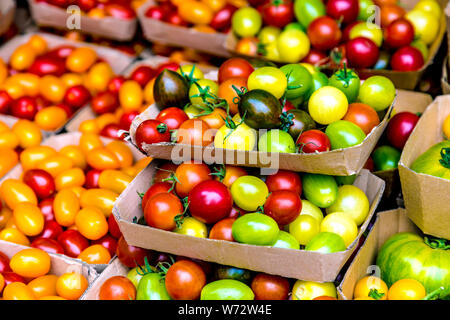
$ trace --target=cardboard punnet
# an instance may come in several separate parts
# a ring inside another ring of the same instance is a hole
[[[211,33],[203,32],[195,30],[192,28],[177,26],[164,22],[146,17],[145,14],[149,7],[155,5],[155,0],[149,0],[137,9],[138,18],[144,34],[144,37],[153,42],[157,42],[173,46],[184,47],[188,47],[214,55],[224,57],[231,57],[230,53],[224,47],[224,43],[226,39],[226,34],[217,32]]]
[[[121,19],[109,16],[102,18],[93,18],[80,13],[79,7],[76,7],[64,9],[47,3],[34,0],[28,0],[28,2],[33,20],[40,26],[56,27],[57,28],[67,30],[75,23],[80,22],[79,27],[77,29],[85,33],[91,34],[114,40],[123,41],[130,41],[134,36],[137,29],[137,18],[129,19]],[[78,14],[77,18],[74,17]]]
[[[410,168],[413,162],[423,153],[435,144],[444,140],[443,133],[443,123],[445,118],[450,115],[450,95],[438,96],[423,114],[409,138],[404,148],[399,164],[399,171],[405,205],[410,219],[426,234],[447,239],[450,239],[450,180],[440,178],[425,174],[413,172]]]
[[[140,247],[222,264],[257,271],[280,275],[285,277],[322,282],[334,281],[341,268],[354,251],[361,235],[367,227],[384,192],[384,181],[373,175],[367,170],[362,170],[354,184],[364,191],[370,201],[370,210],[366,221],[360,226],[358,236],[346,251],[329,254],[323,254],[308,251],[241,244],[240,243],[200,238],[175,233],[133,223],[133,219],[138,219],[144,214],[140,208],[141,200],[136,192],[144,192],[151,186],[155,172],[161,161],[153,160],[132,182],[119,197],[115,203],[113,213],[128,244]]]
[[[387,77],[393,82],[396,88],[410,90],[414,90],[428,66],[432,64],[443,40],[446,30],[446,19],[445,14],[442,14],[439,24],[440,25],[437,37],[429,47],[429,54],[423,66],[419,70],[406,72],[390,70],[360,69],[356,69],[361,79],[362,79],[372,76],[379,75]],[[231,54],[243,56],[245,55],[240,54],[235,51],[236,44],[238,40],[231,31],[228,34],[224,45]],[[412,9],[419,0],[400,0],[398,3],[408,11]],[[320,67],[321,71],[329,74],[335,71],[335,69],[324,66],[325,67]],[[447,0],[437,0],[443,9],[447,3]],[[257,57],[264,59],[264,57]],[[251,58],[255,58],[253,55]]]
[[[109,63],[114,73],[119,74],[133,61],[133,58],[117,50],[101,46],[90,44],[83,42],[77,42],[66,39],[65,38],[46,33],[36,32],[38,33],[30,33],[23,35],[18,35],[0,47],[0,58],[7,63],[17,47],[28,42],[32,35],[38,35],[45,39],[50,49],[63,45],[70,45],[76,47],[89,47],[95,50],[99,56]],[[46,135],[51,135],[59,133],[64,129],[64,126],[68,124],[86,106],[84,106],[76,111],[72,117],[62,126],[54,131],[44,131]]]
[[[2,0],[0,3],[0,35],[1,35],[6,32],[9,28],[14,19],[15,12],[16,8],[16,4],[14,0]]]
[[[78,145],[81,134],[80,132],[71,132],[48,137],[40,145],[49,146],[53,148],[58,151],[64,147],[68,145]],[[0,185],[7,179],[21,179],[23,171],[22,165],[18,164],[12,169],[4,176],[0,180]],[[134,160],[138,160],[144,158],[142,154],[135,150],[135,148],[130,145],[130,149],[133,154]],[[106,268],[107,264],[92,264],[93,268],[100,273]],[[101,137],[102,141],[106,143],[113,141],[113,139]],[[76,259],[80,262],[81,260]]]

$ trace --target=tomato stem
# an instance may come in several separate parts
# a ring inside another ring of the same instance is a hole
[[[450,249],[450,245],[447,245],[446,242],[448,242],[444,239],[436,238],[424,237],[424,242],[430,247],[434,249],[439,249],[446,250]]]
[[[295,114],[283,112],[280,116],[281,126],[280,125],[280,130],[282,130],[286,132],[288,132],[290,127],[295,123],[293,121],[294,115]]]
[[[184,218],[189,216],[188,211],[187,213],[189,206],[188,197],[186,197],[182,199],[183,207],[184,205],[184,210],[182,213],[175,216],[174,219],[177,228],[181,228],[182,225],[184,221]]]
[[[211,173],[210,175],[216,176],[218,177],[220,182],[222,182],[226,174],[226,168],[224,164],[221,164],[219,168],[215,167],[214,168],[215,172]]]
[[[376,289],[372,289],[374,288],[370,289],[368,296],[374,298],[376,300],[381,300],[385,295],[385,293],[381,293]]]
[[[450,169],[450,148],[442,148],[440,152],[441,157],[443,158],[439,160],[439,161],[441,165],[448,169]]]
[[[440,294],[444,291],[444,287],[441,286],[425,296],[422,300],[435,300],[440,298]]]

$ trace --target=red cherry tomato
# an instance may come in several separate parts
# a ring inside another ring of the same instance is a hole
[[[211,229],[209,234],[209,238],[212,239],[230,241],[235,241],[232,235],[232,226],[234,222],[237,219],[233,218],[226,218],[215,223]]]
[[[303,58],[301,62],[306,63],[308,63],[314,66],[318,66],[326,64],[329,60],[329,58],[327,54],[321,51],[311,48],[308,54]]]
[[[7,92],[7,91],[4,90],[0,90],[0,113],[7,114],[13,101],[13,100]]]
[[[57,239],[62,232],[63,234],[63,229],[55,220],[45,221],[43,231],[38,235],[34,238],[36,239],[38,238],[45,239],[50,239],[57,240]]]
[[[386,4],[382,6],[381,5],[380,12],[381,28],[385,28],[389,25],[394,21],[398,19],[403,17],[406,13],[406,10],[400,6],[396,4]]]
[[[11,271],[11,269],[9,265],[10,259],[2,252],[0,252],[0,274]]]
[[[120,140],[122,140],[123,136],[124,135],[119,135],[119,130],[120,132],[121,128],[119,125],[120,124],[113,123],[109,123],[105,127],[104,126],[100,132],[100,135],[106,137],[113,139]]]
[[[122,234],[115,218],[113,214],[111,214],[108,218],[108,230],[111,235],[112,236],[117,239],[119,239],[122,235]]]
[[[62,45],[52,49],[45,54],[45,56],[51,58],[56,59],[54,58],[64,59],[68,57],[75,49],[75,47],[70,45]]]
[[[36,101],[33,97],[23,96],[12,102],[11,107],[11,114],[16,117],[18,118],[25,119],[32,121],[33,121],[36,114],[38,110]]]
[[[47,238],[37,238],[31,243],[31,247],[40,249],[48,253],[51,253],[64,254],[64,250],[63,248],[56,240]]]
[[[227,3],[222,9],[216,12],[212,19],[210,23],[210,26],[216,30],[221,31],[223,31],[231,27],[231,19],[233,15],[233,14],[237,9],[236,7],[232,5]]]
[[[251,284],[251,288],[255,295],[255,300],[287,300],[290,289],[290,285],[288,279],[275,275],[268,274],[262,273],[258,273],[253,279]]]
[[[158,167],[153,180],[153,183],[163,182],[164,179],[170,178],[171,174],[175,174],[176,170],[179,166],[171,162],[166,162],[159,166]],[[171,183],[175,182],[173,180],[168,180],[167,182]]]
[[[266,180],[266,184],[270,193],[281,190],[289,190],[301,195],[302,191],[302,185],[300,176],[295,172],[284,170],[278,170],[277,173],[267,176]]]
[[[119,92],[119,90],[122,85],[126,80],[126,79],[124,76],[120,75],[112,78],[109,82],[107,86],[107,91],[118,94]]]
[[[144,209],[146,205],[148,200],[155,195],[159,193],[167,193],[172,188],[172,184],[168,182],[157,182],[150,186],[143,196],[141,204],[142,204],[142,208]]]
[[[189,26],[189,23],[183,19],[177,11],[171,11],[173,12],[169,12],[164,18],[163,21],[164,21],[173,25],[186,27]]]
[[[89,247],[89,241],[84,237],[76,230],[68,229],[62,233],[58,236],[57,240],[63,248],[65,254],[73,258],[77,258],[83,250]]]
[[[148,66],[143,65],[136,68],[129,77],[130,80],[133,80],[137,82],[143,87],[153,78],[155,77],[155,70],[149,66]]]
[[[181,109],[176,107],[170,107],[163,110],[157,115],[156,120],[160,121],[166,124],[169,129],[169,130],[173,130],[177,129],[181,126],[183,122],[187,121],[189,118],[185,112]]]
[[[25,172],[23,178],[23,182],[29,186],[34,192],[39,199],[45,199],[51,196],[55,191],[55,185],[53,177],[45,170],[37,169],[33,169]]]
[[[377,62],[379,55],[379,50],[375,43],[371,40],[367,38],[361,37],[356,37],[346,43],[346,56],[350,65],[357,68],[368,68],[372,66]]]
[[[148,261],[151,261],[153,256],[153,251],[148,250],[141,248],[129,245],[125,240],[123,236],[121,236],[118,241],[117,245],[116,254],[121,263],[130,268],[133,268],[139,265],[144,265],[145,261],[145,257],[147,257]]]
[[[152,227],[169,231],[173,230],[176,226],[175,217],[183,213],[183,206],[180,199],[176,196],[171,193],[158,193],[149,199],[146,204],[144,210],[144,217],[147,224]]]
[[[311,22],[308,27],[307,32],[309,38],[312,46],[313,47],[318,50],[323,51],[329,50],[333,48],[338,45],[342,37],[341,31],[336,21],[328,16],[324,16],[316,19]]]
[[[163,20],[165,16],[166,12],[164,9],[159,6],[158,6],[154,5],[156,6],[151,6],[146,10],[145,15],[148,18],[159,20]]]
[[[26,283],[27,282],[26,279],[19,275],[11,271],[7,272],[2,273],[2,274],[4,278],[5,285],[3,286],[5,287],[11,283],[16,282]]]
[[[136,138],[135,136],[137,146],[143,151],[142,147],[142,143],[150,144],[164,142],[170,142],[171,136],[168,126],[162,122],[157,120],[149,119],[144,121],[140,124],[136,130]]]
[[[119,101],[117,95],[112,92],[106,91],[96,95],[91,101],[91,107],[94,112],[99,115],[101,114],[108,113],[112,113],[117,109],[119,105]]]
[[[43,215],[44,215],[45,221],[50,221],[54,220],[54,218],[53,203],[54,199],[55,198],[51,197],[40,201],[38,205]]]
[[[384,30],[384,43],[391,48],[400,48],[409,45],[414,39],[414,28],[412,24],[405,18],[399,18],[387,26]]]
[[[92,169],[88,171],[85,176],[85,181],[84,188],[89,189],[94,189],[99,188],[99,184],[98,183],[100,175],[102,171],[103,170],[94,169]]]
[[[91,95],[89,91],[85,86],[81,85],[75,85],[75,86],[68,88],[64,96],[64,103],[76,109],[80,108],[86,104],[88,103],[91,98]]]
[[[92,241],[91,245],[99,244],[106,248],[109,252],[112,258],[115,255],[117,247],[117,240],[113,237],[112,236],[108,234],[97,240],[93,241]]]
[[[158,67],[155,73],[157,75],[158,75],[165,69],[167,69],[176,72],[180,66],[178,63],[174,62],[166,62],[168,63],[164,63],[159,66]]]
[[[348,24],[356,20],[359,12],[359,0],[328,0],[326,3],[326,11],[327,15],[334,19],[338,21],[342,18],[342,23]]]
[[[265,25],[273,26],[279,28],[284,28],[288,24],[294,20],[294,5],[293,1],[289,0],[283,0],[279,1],[268,1],[262,5],[261,10],[263,21]]]
[[[121,19],[128,20],[133,19],[137,16],[135,12],[128,3],[111,3],[105,5],[105,12],[110,16]]]
[[[132,122],[140,113],[141,112],[137,111],[133,110],[135,111],[129,111],[122,114],[119,120],[119,125],[122,130],[129,130]]]
[[[174,263],[167,272],[165,279],[165,283],[167,291],[172,298],[176,300],[195,300],[199,298],[202,289],[206,283],[206,278],[205,273],[201,267],[193,261],[187,260],[182,260]]]
[[[398,71],[415,71],[420,69],[424,65],[424,61],[422,53],[416,48],[411,46],[406,46],[399,49],[392,55],[390,63],[393,70]]]
[[[30,73],[38,75],[40,77],[47,75],[53,75],[59,77],[61,77],[66,71],[65,63],[64,59],[51,57],[47,55],[37,57],[33,63],[28,70]]]
[[[273,218],[279,225],[283,226],[288,224],[295,220],[301,212],[302,204],[299,194],[296,192],[288,190],[278,190],[270,193],[264,205],[264,213],[269,216]]]
[[[253,66],[246,60],[242,58],[234,57],[236,58],[231,58],[225,61],[220,67],[218,73],[218,79],[219,83],[221,83],[228,79],[237,77],[242,78],[247,78],[254,70]]]
[[[312,129],[314,130],[308,130],[302,133],[297,139],[296,145],[299,145],[299,150],[304,153],[325,152],[331,150],[331,144],[330,140],[326,134],[319,130]]]
[[[386,130],[387,138],[391,145],[401,150],[402,150],[405,144],[416,125],[419,120],[419,116],[413,113],[409,112],[400,112],[395,115],[390,119]]]

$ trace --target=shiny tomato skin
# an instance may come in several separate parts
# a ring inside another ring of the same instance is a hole
[[[137,82],[143,87],[154,77],[155,77],[155,70],[149,66],[147,66],[143,65],[136,68],[128,78]]]
[[[68,57],[75,49],[75,47],[70,45],[61,45],[51,50],[46,53],[46,56],[52,58],[57,58],[64,59]]]
[[[119,93],[119,90],[122,85],[126,80],[125,76],[119,75],[117,76],[116,76],[111,79],[110,80],[107,86],[107,91],[117,94]]]
[[[189,192],[198,184],[203,181],[210,180],[212,179],[211,172],[208,166],[204,163],[200,163],[184,162],[176,168],[175,174],[177,178],[180,183],[176,183],[175,188],[176,193],[180,198],[184,198],[189,195]]]
[[[400,71],[415,71],[420,69],[424,65],[424,61],[422,53],[416,48],[411,46],[406,46],[399,49],[392,55],[390,63],[393,70]]]
[[[76,230],[68,229],[62,233],[58,236],[57,240],[63,248],[65,254],[73,258],[77,258],[81,252],[89,246],[89,241],[85,238]]]
[[[402,150],[405,144],[416,125],[419,120],[419,116],[413,113],[407,111],[398,113],[392,117],[389,121],[386,131],[387,138],[391,145],[395,147],[400,150]]]
[[[165,179],[169,178],[171,174],[175,174],[178,165],[175,164],[171,162],[166,162],[159,166],[158,167],[153,180],[153,183],[161,182]],[[175,182],[171,180],[170,180],[166,182],[173,183]]]
[[[293,1],[289,0],[283,0],[276,2],[272,1],[268,1],[262,5],[261,10],[263,20],[264,24],[276,27],[281,29],[294,20],[294,14]]]
[[[108,234],[106,234],[106,235],[97,240],[93,241],[92,241],[91,245],[99,244],[106,248],[109,252],[112,258],[116,253],[117,245],[117,241],[115,238]]]
[[[9,284],[15,282],[27,283],[27,279],[11,271],[7,271],[2,273],[3,277],[4,277],[5,287]]]
[[[48,253],[51,253],[64,254],[64,250],[63,248],[56,240],[47,238],[37,238],[31,243],[31,247],[40,249]]]
[[[255,295],[255,300],[287,300],[290,288],[289,280],[280,276],[262,273],[258,273],[253,279],[251,284],[251,288]]]
[[[136,296],[136,288],[132,282],[128,278],[124,276],[114,276],[107,279],[102,285],[99,292],[99,300],[135,300]]]
[[[31,73],[42,77],[46,75],[52,75],[60,77],[64,74],[66,69],[65,66],[65,61],[60,58],[56,59],[45,55],[43,56],[37,57],[33,63],[27,71]]]
[[[178,63],[174,62],[167,62],[158,66],[158,67],[156,70],[156,75],[159,75],[162,71],[166,69],[176,72],[180,66]]]
[[[195,300],[199,298],[202,289],[206,283],[206,277],[204,272],[200,266],[192,261],[186,260],[182,260],[174,263],[169,269],[165,278],[165,283],[167,291],[172,298],[176,300]]]
[[[166,124],[160,121],[152,119],[149,119],[144,121],[140,124],[136,130],[136,143],[138,147],[142,150],[142,143],[150,144],[162,142],[170,142],[171,137],[170,132]]]
[[[330,0],[326,2],[326,11],[327,15],[336,20],[342,19],[342,24],[348,24],[356,20],[359,12],[359,0]]]
[[[310,64],[314,66],[319,66],[327,63],[329,59],[328,55],[325,53],[321,51],[311,48],[308,54],[303,58],[301,62]]]
[[[342,37],[342,34],[336,21],[331,18],[327,16],[323,16],[316,19],[312,21],[308,27],[307,32],[309,38],[313,47],[318,50],[323,51],[329,50],[333,48],[338,45]]]
[[[235,241],[232,235],[232,225],[236,219],[234,218],[225,218],[215,223],[211,229],[209,233],[209,238],[212,239],[230,241],[234,242]]]
[[[181,126],[183,122],[187,121],[189,118],[185,112],[181,109],[176,107],[170,107],[163,110],[157,115],[156,120],[158,120],[166,124],[169,129],[169,130],[173,130],[177,129]]]
[[[92,110],[97,114],[100,115],[106,113],[112,113],[119,107],[119,103],[118,96],[114,93],[109,91],[105,91],[105,92],[98,93],[95,97],[92,98],[91,103]]]
[[[346,114],[342,120],[346,120],[354,123],[362,129],[366,135],[370,133],[373,128],[377,126],[381,122],[377,113],[373,108],[368,105],[361,103],[353,103],[349,105],[349,106]]]
[[[101,129],[100,134],[101,136],[109,138],[118,140],[122,140],[123,136],[124,135],[119,135],[119,130],[120,132],[121,128],[119,125],[119,124],[114,123],[110,123]]]
[[[377,62],[379,55],[379,50],[375,43],[371,40],[367,38],[361,37],[357,37],[346,42],[346,56],[350,65],[357,68],[367,68],[373,66]]]
[[[36,101],[33,97],[23,96],[12,102],[11,107],[11,114],[14,116],[18,118],[30,120],[34,120],[34,118],[38,110]]]
[[[9,265],[10,259],[4,253],[0,251],[0,273],[10,272],[11,270],[10,266]]]
[[[148,19],[149,18],[157,20],[163,20],[165,16],[165,10],[159,6],[151,6],[146,10],[145,15]]]
[[[130,268],[134,268],[138,265],[144,265],[145,261],[146,256],[150,262],[153,256],[153,252],[149,250],[129,245],[126,241],[122,235],[118,241],[117,245],[116,254],[121,263]]]
[[[176,196],[171,193],[158,193],[148,200],[145,206],[144,211],[144,217],[147,224],[152,227],[169,231],[173,230],[176,226],[175,217],[183,213],[183,206],[180,199]]]
[[[180,15],[178,12],[174,11],[172,12],[170,12],[164,17],[163,21],[164,21],[173,25],[186,27],[189,26],[189,23],[184,20]]]
[[[384,34],[384,38],[383,40],[386,45],[391,48],[399,48],[410,45],[410,44],[414,39],[414,28],[412,24],[405,18],[399,18],[391,23],[383,30]]]
[[[277,173],[267,176],[266,180],[266,184],[270,192],[282,190],[289,190],[295,192],[299,195],[303,194],[302,193],[302,185],[300,176],[295,172],[290,171],[286,170],[278,170]]]
[[[110,16],[121,19],[128,20],[133,19],[137,16],[135,12],[128,3],[109,3],[111,4],[106,4],[105,8],[105,12]]]
[[[129,130],[132,122],[140,113],[141,112],[135,111],[129,111],[122,114],[119,120],[119,125],[122,130]]]
[[[204,181],[196,185],[189,193],[188,199],[190,212],[193,217],[202,222],[209,224],[214,223],[226,217],[232,209],[233,201],[230,191],[223,183],[213,180],[207,180],[209,181]]]
[[[278,190],[270,193],[264,205],[264,213],[269,216],[273,218],[279,225],[283,226],[288,224],[295,220],[300,213],[302,208],[302,203],[299,194],[293,191],[287,190]]]
[[[76,85],[67,89],[63,99],[64,103],[75,109],[81,108],[83,106],[88,103],[91,98],[91,94],[87,88],[85,86],[81,85]]]
[[[9,111],[11,105],[14,100],[11,97],[5,90],[0,90],[0,113],[7,114]]]
[[[46,239],[50,239],[57,240],[58,236],[62,233],[63,233],[63,228],[54,220],[48,220],[50,221],[45,221],[43,230],[40,234],[33,238],[35,238],[35,239],[39,238]]]
[[[53,205],[54,197],[50,197],[40,201],[38,205],[41,211],[44,216],[45,221],[50,221],[54,220],[54,216]]]
[[[319,130],[312,129],[314,130],[309,130],[302,133],[298,138],[296,143],[301,151],[305,153],[324,152],[331,150],[331,144],[330,140],[326,134]]]
[[[119,239],[122,235],[122,234],[115,218],[113,214],[111,214],[108,218],[108,226],[109,234],[115,238],[115,239]]]
[[[84,187],[87,189],[94,189],[99,188],[98,180],[99,180],[100,175],[103,170],[96,169],[92,169],[88,171],[85,176],[85,182]]]
[[[380,16],[381,26],[383,29],[390,25],[392,22],[398,19],[403,17],[406,13],[406,10],[402,7],[396,4],[385,4],[387,5],[383,5],[380,9]]]
[[[210,23],[210,26],[216,30],[221,31],[223,31],[231,27],[231,19],[233,14],[237,9],[236,7],[228,3],[222,8],[222,9],[216,12],[212,19]]]
[[[214,135],[212,134],[210,126],[203,120],[196,118],[185,121],[179,128],[177,139],[177,143],[184,144],[192,145],[207,146],[213,143],[214,139]]]
[[[220,67],[218,73],[218,78],[219,84],[230,78],[234,78],[238,77],[247,78],[254,70],[253,66],[245,59],[236,57],[237,58],[231,58],[225,61]]]
[[[31,188],[32,188],[39,200],[45,199],[51,196],[55,191],[55,183],[53,177],[47,172],[43,170],[39,169],[33,169],[25,172],[23,177],[23,181]]]
[[[141,204],[144,209],[146,205],[148,200],[155,195],[159,193],[164,193],[168,192],[172,188],[172,184],[168,182],[157,182],[148,188],[143,197]]]

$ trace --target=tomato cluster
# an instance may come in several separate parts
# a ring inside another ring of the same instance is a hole
[[[290,153],[314,153],[351,147],[362,143],[365,138],[380,122],[378,112],[384,112],[392,103],[395,96],[395,87],[388,78],[381,76],[370,77],[361,85],[358,75],[345,67],[337,71],[329,78],[310,64],[289,64],[278,68],[271,66],[264,66],[256,68],[246,60],[241,58],[230,58],[221,65],[218,72],[218,82],[206,78],[196,65],[185,65],[176,72],[165,70],[154,80],[153,89],[154,100],[160,111],[156,118],[143,121],[137,128],[135,139],[137,146],[143,151],[143,143],[148,144],[166,142],[204,146],[213,145],[217,148],[251,151]],[[324,131],[318,130],[325,125]]]
[[[0,215],[0,239],[41,249],[47,252],[64,254],[93,264],[107,264],[116,252],[117,244],[121,234],[111,213],[115,200],[137,174],[141,170],[149,163],[149,157],[135,162],[130,148],[122,141],[103,142],[97,134],[81,134],[78,144],[66,144],[58,150],[46,145],[31,146],[20,153],[20,163],[24,173],[18,179],[10,178],[3,181],[0,187],[3,203]]]
[[[234,50],[239,53],[251,56],[263,56],[272,61],[288,63],[302,62],[331,67],[341,66],[345,63],[354,68],[390,69],[398,71],[414,71],[422,68],[428,58],[428,49],[438,35],[442,11],[438,2],[434,0],[420,0],[409,13],[395,0],[331,0],[327,1],[313,0],[292,1],[288,0],[256,0],[251,2],[251,7],[241,8],[234,13],[232,28],[234,34],[238,39]],[[375,4],[379,10],[379,19],[376,23],[370,22],[375,13]]]
[[[142,0],[70,0],[37,0],[37,2],[43,2],[65,9],[71,5],[75,5],[79,7],[81,11],[85,13],[87,17],[98,19],[106,17],[111,17],[128,20],[136,18],[136,9],[145,2]]]
[[[111,276],[101,284],[98,295],[98,300],[289,300],[337,300],[337,292],[333,283],[319,283],[310,281],[294,280],[275,275],[261,273],[235,267],[220,265],[180,256],[174,257],[164,253],[153,252],[153,259],[145,259],[143,264],[130,268],[126,274]]]
[[[239,6],[245,5],[245,1],[235,0],[191,0],[187,1],[173,0],[166,1],[162,0],[157,2],[154,6],[150,6],[146,11],[144,15],[148,18],[165,22],[176,26],[187,27],[200,32],[211,33],[219,32],[226,33],[231,29],[231,20],[233,13],[237,10]]]
[[[0,251],[0,294],[3,300],[78,300],[88,287],[88,281],[84,275],[73,271],[58,275],[50,273],[52,262],[48,253],[40,249],[34,248],[24,249],[14,254],[11,259],[5,254]]]

